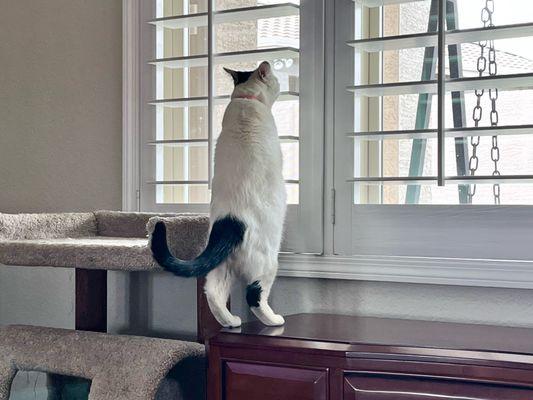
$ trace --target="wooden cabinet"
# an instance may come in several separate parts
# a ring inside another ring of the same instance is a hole
[[[271,400],[275,399],[284,400],[300,399],[305,400],[327,400],[327,370],[322,369],[309,369],[236,362],[226,362],[224,366],[225,383],[224,387],[225,399],[230,400],[252,399],[257,400]]]
[[[208,341],[208,400],[214,400],[473,400],[533,400],[533,330],[529,329],[370,318],[364,318],[319,314],[301,314],[287,317],[285,327],[268,328],[255,321],[236,330],[224,330]]]
[[[344,386],[344,400],[441,400],[445,399],[466,400],[518,400],[533,399],[533,389],[522,388],[512,385],[497,384],[486,382],[452,379],[415,375],[381,374],[349,374],[345,375]]]

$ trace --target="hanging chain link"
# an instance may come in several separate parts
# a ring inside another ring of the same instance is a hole
[[[480,49],[480,55],[477,61],[477,70],[481,78],[488,68],[489,76],[495,76],[497,72],[496,53],[494,44],[494,40],[477,42]],[[480,136],[473,136],[470,140],[472,148],[472,153],[469,160],[469,165],[470,175],[474,176],[479,166],[479,159],[476,152],[480,142]],[[481,20],[485,28],[494,26],[493,22],[494,4],[495,0],[485,0],[485,6],[481,12]],[[491,108],[490,119],[491,127],[496,127],[499,122],[499,115],[497,110],[498,88],[489,90],[489,98],[491,102]],[[481,101],[485,93],[484,89],[479,90],[475,90],[476,104],[474,108],[472,117],[476,128],[479,126],[483,113],[483,109],[481,105]],[[500,151],[498,143],[498,138],[495,134],[492,138],[491,158],[494,164],[493,176],[499,176],[500,172],[498,168],[498,163],[500,159]],[[500,186],[497,182],[493,187],[494,203],[500,205]],[[476,193],[476,185],[470,185],[468,196],[469,203],[471,203]],[[485,54],[488,46],[488,58]]]

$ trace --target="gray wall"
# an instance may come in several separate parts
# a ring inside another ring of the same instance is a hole
[[[9,0],[1,2],[0,23],[0,187],[0,212],[83,210],[98,208],[117,208],[121,206],[121,62],[122,20],[120,0]]]
[[[0,58],[2,65],[0,82],[0,212],[59,211],[86,210],[101,208],[119,209],[121,201],[121,0],[49,0],[43,3],[31,0],[3,1],[0,17]],[[283,314],[312,311],[351,314],[533,326],[533,291],[309,279],[279,278],[274,288],[272,303]],[[178,337],[193,337],[195,329],[195,282],[164,275],[109,273],[109,325],[111,331],[140,333]],[[69,270],[0,267],[0,323],[30,323],[53,326],[73,327],[73,274]],[[244,297],[241,289],[237,289],[233,298],[234,309],[246,319],[249,315],[242,301]]]
[[[120,0],[8,0],[1,2],[0,31],[0,212],[41,212],[90,210],[99,208],[118,209],[121,205],[121,167],[122,5]],[[64,270],[0,268],[0,323],[31,323],[55,326],[73,326],[73,272]]]

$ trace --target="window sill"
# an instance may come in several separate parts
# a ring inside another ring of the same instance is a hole
[[[533,261],[468,259],[448,258],[407,257],[399,256],[353,256],[347,257],[292,254],[280,254],[278,276],[289,277],[312,278],[411,283],[487,287],[527,289],[533,289]]]

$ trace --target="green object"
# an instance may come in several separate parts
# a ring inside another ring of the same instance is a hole
[[[427,144],[427,139],[414,139],[412,146],[409,176],[422,176]],[[420,94],[417,109],[415,129],[428,129],[429,123],[432,94]],[[455,144],[457,176],[467,176],[468,166],[468,146],[465,138],[455,138]],[[454,127],[465,127],[465,108],[464,95],[460,92],[451,92]],[[437,64],[437,54],[434,47],[425,48],[421,81],[435,79],[435,71]],[[448,45],[450,78],[458,78],[462,76],[462,66],[459,45]],[[449,0],[447,4],[447,13],[446,18],[448,30],[453,30],[457,28],[457,15],[456,0]],[[438,0],[432,0],[428,25],[428,32],[436,32],[438,28]],[[407,185],[406,204],[418,204],[420,197],[420,185]],[[458,190],[460,204],[465,204],[469,202],[468,195],[468,185],[459,185]]]

